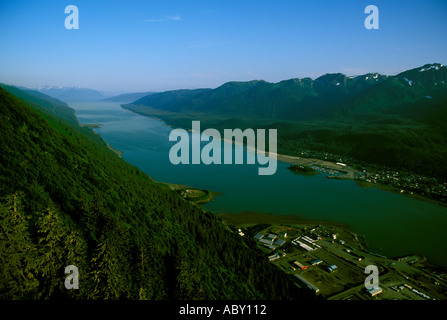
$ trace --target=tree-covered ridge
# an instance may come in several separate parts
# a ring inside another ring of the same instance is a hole
[[[264,81],[228,82],[215,89],[183,90],[170,91],[149,95],[124,106],[126,108],[136,111],[146,107],[162,110],[169,113],[192,114],[200,115],[205,114],[221,117],[244,117],[268,119],[292,119],[296,120],[309,119],[323,114],[335,106],[358,94],[364,90],[384,80],[386,76],[375,74],[369,74],[357,77],[349,77],[339,73],[335,74],[327,74],[314,80],[309,78],[284,80],[277,83],[271,83]]]
[[[391,115],[413,119],[431,112],[431,105],[438,105],[447,102],[447,67],[435,62],[400,73],[394,76],[387,76],[376,73],[370,73],[353,77],[349,77],[340,73],[326,74],[314,80],[310,78],[284,80],[277,83],[262,81],[228,82],[215,89],[181,90],[168,91],[149,95],[123,106],[131,110],[142,112],[147,108],[156,109],[169,113],[192,115],[199,117],[232,118],[244,117],[274,121],[283,120],[289,121],[331,119],[340,120],[340,118],[357,121],[363,117],[379,118]],[[428,111],[423,107],[429,103]]]
[[[69,107],[66,103],[62,101],[39,92],[34,90],[23,89],[13,86],[2,84],[0,82],[0,86],[20,99],[24,100],[29,105],[37,111],[42,111],[41,115],[44,116],[49,113],[56,119],[54,120],[60,119],[64,121],[68,122],[72,124],[78,124],[77,119],[75,115],[75,110]]]
[[[0,87],[0,298],[5,299],[42,299],[65,298],[94,299],[295,299],[310,298],[308,291],[299,289],[292,280],[276,270],[263,255],[251,247],[251,243],[230,230],[212,214],[203,211],[161,185],[154,183],[149,177],[114,154],[92,130],[58,119],[44,107],[34,108]],[[79,267],[79,290],[68,290],[64,288],[65,268],[68,264]]]

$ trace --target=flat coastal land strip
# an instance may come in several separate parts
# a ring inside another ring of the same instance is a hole
[[[339,178],[346,179],[354,179],[354,173],[360,171],[349,166],[343,166],[329,161],[311,158],[304,158],[300,157],[277,154],[277,160],[282,162],[291,164],[295,165],[310,166],[316,166],[341,171],[345,173]]]
[[[277,215],[269,213],[251,212],[243,212],[241,213],[217,213],[216,215],[222,218],[229,223],[235,226],[246,226],[260,224],[270,224],[274,225],[279,224],[289,224],[324,225],[338,227],[347,230],[351,229],[347,224],[338,222],[318,219],[305,219],[299,216],[295,215]]]

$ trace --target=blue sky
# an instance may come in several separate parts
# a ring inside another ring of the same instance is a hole
[[[339,72],[349,75],[378,72],[390,75],[408,69],[435,62],[447,64],[447,0],[343,0],[339,1],[265,0],[205,0],[110,1],[42,0],[0,0],[0,28],[1,32],[0,59],[0,82],[31,87],[45,85],[78,86],[113,92],[157,91],[185,88],[216,87],[228,81],[242,81],[260,79],[272,82],[293,78],[309,77],[314,78],[326,73]],[[368,30],[364,27],[365,7],[371,3],[379,8],[379,30]],[[64,26],[66,5],[75,4],[79,10],[79,30],[67,30]]]

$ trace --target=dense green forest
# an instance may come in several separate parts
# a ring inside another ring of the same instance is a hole
[[[447,85],[447,67],[439,64],[429,64],[390,77],[372,73],[354,77],[348,77],[342,74],[328,74],[313,80],[309,78],[284,80],[278,83],[268,83],[264,81],[230,82],[212,90],[197,90],[166,92],[147,96],[122,107],[141,114],[160,118],[173,127],[191,128],[191,120],[200,120],[202,129],[215,128],[221,131],[227,128],[253,128],[278,129],[278,153],[299,156],[304,151],[332,154],[370,164],[385,166],[399,170],[403,169],[440,178],[447,179]]]
[[[0,299],[7,299],[196,299],[315,299],[309,290],[299,288],[292,277],[288,277],[270,264],[265,256],[253,247],[253,240],[243,238],[226,226],[220,219],[185,200],[176,193],[157,183],[137,168],[127,163],[110,150],[102,139],[91,130],[78,125],[73,111],[61,102],[39,94],[5,86],[17,96],[0,87]],[[66,290],[64,268],[69,265],[76,265],[79,270],[79,289]]]

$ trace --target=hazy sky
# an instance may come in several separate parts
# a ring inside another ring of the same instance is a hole
[[[447,0],[342,0],[338,1],[300,0],[163,0],[149,1],[129,0],[125,1],[27,0],[0,0],[0,82],[31,87],[45,85],[78,86],[105,91],[129,92],[142,91],[157,91],[183,88],[216,87],[230,80],[242,81],[260,79],[272,82],[293,78],[316,77],[329,72],[340,72],[350,75],[378,72],[390,75],[408,69],[435,62],[447,64]],[[64,25],[65,7],[72,4],[79,8],[79,30],[67,30]],[[370,3],[379,8],[379,30],[367,30],[363,24],[367,15],[363,12]]]

